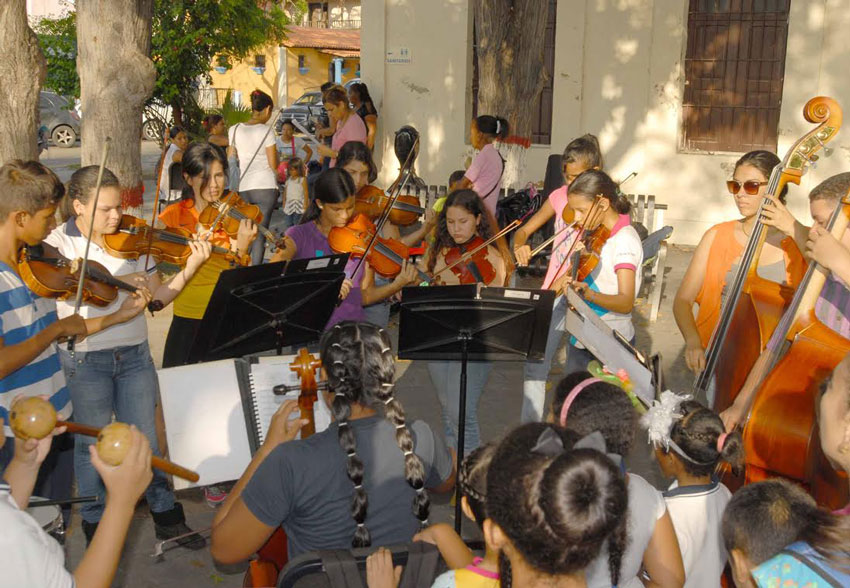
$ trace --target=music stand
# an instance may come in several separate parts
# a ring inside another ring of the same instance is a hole
[[[463,460],[465,429],[467,364],[469,360],[510,361],[543,361],[555,294],[548,290],[531,290],[511,288],[483,287],[479,284],[474,285],[444,286],[424,288],[403,288],[400,308],[398,357],[402,359],[416,359],[461,362],[457,447],[458,463]],[[460,486],[455,487],[455,529],[460,535],[462,522]]]
[[[189,355],[191,363],[237,357],[274,349],[280,356],[283,347],[313,342],[318,340],[335,309],[340,289],[345,276],[344,270],[349,254],[344,254],[233,269],[222,272],[216,285]]]

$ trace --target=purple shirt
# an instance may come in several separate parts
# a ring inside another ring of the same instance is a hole
[[[473,183],[473,188],[483,200],[487,209],[496,217],[496,208],[504,165],[499,153],[491,143],[485,146],[475,157],[465,173],[465,177]]]
[[[294,259],[306,259],[332,255],[336,253],[330,249],[328,240],[320,231],[315,222],[311,221],[306,223],[293,226],[286,231],[286,236],[290,237],[296,244],[296,254]],[[348,295],[336,309],[330,318],[325,328],[329,328],[340,322],[347,320],[363,321],[365,317],[363,310],[360,286],[364,269],[361,266],[356,278],[352,279],[353,285]],[[351,258],[346,266],[346,274],[349,278],[359,261]]]
[[[850,291],[844,283],[834,274],[830,273],[815,306],[815,316],[826,326],[845,338],[850,338]]]

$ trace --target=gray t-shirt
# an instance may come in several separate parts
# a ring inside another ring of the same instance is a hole
[[[282,525],[287,535],[289,558],[308,551],[350,548],[356,525],[351,515],[351,499],[355,489],[346,472],[347,456],[339,444],[337,423],[332,423],[328,429],[305,440],[281,444],[262,462],[243,492],[242,499],[250,511],[263,523],[270,526]],[[356,437],[356,452],[364,464],[363,486],[368,498],[366,525],[371,534],[373,545],[385,545],[408,542],[419,529],[419,521],[414,515],[412,507],[415,492],[404,478],[404,460],[395,438],[395,427],[381,415],[350,421]],[[450,476],[452,469],[451,455],[444,442],[422,420],[408,424],[414,441],[414,451],[423,461],[427,488],[437,487]]]

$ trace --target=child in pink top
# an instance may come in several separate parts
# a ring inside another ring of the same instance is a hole
[[[554,217],[556,235],[548,268],[542,287],[560,292],[570,266],[567,254],[577,233],[569,229],[561,216],[568,203],[568,189],[571,182],[584,171],[591,169],[600,169],[604,166],[597,138],[589,133],[570,142],[567,146],[562,157],[565,185],[551,193],[538,212],[516,232],[514,239],[514,253],[519,266],[529,265],[531,249],[527,242],[531,235]],[[521,422],[541,421],[543,415],[543,407],[545,399],[545,384],[553,357],[559,346],[565,330],[566,302],[564,295],[555,298],[555,308],[552,315],[543,363],[527,362],[524,369],[524,397],[521,415]]]
[[[471,140],[473,148],[479,151],[468,168],[459,188],[470,188],[476,191],[484,202],[485,206],[495,218],[501,180],[504,170],[504,161],[492,143],[497,139],[504,139],[508,134],[509,125],[506,119],[487,115],[483,115],[471,120]]]

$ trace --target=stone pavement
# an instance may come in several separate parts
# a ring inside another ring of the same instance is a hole
[[[242,575],[238,567],[230,570],[217,570],[207,550],[197,552],[176,548],[157,558],[152,557],[155,541],[152,521],[143,503],[137,509],[114,586],[141,588],[150,587],[221,586],[242,586]],[[649,309],[645,300],[640,300],[634,314],[638,348],[647,353],[661,353],[668,388],[680,391],[689,389],[692,378],[685,367],[682,355],[683,343],[672,316],[672,297],[682,278],[691,254],[691,249],[671,247],[667,260],[668,265],[661,308],[657,322],[649,324]],[[518,423],[522,394],[522,364],[518,362],[500,362],[495,364],[479,406],[482,441],[496,439]],[[437,431],[441,431],[438,402],[432,390],[424,362],[399,361],[397,393],[410,419],[423,419]],[[627,460],[630,470],[640,474],[661,489],[665,485],[642,434],[638,432],[634,450]],[[192,529],[208,528],[215,511],[207,506],[200,491],[192,489],[178,493]],[[155,363],[160,366],[165,336],[171,319],[170,307],[148,319],[150,344]],[[85,544],[78,516],[75,512],[68,534],[66,549],[69,569],[73,569],[81,559]],[[50,155],[41,161],[54,168],[65,181],[79,164],[79,154],[75,164],[69,150],[51,149]],[[152,143],[143,143],[143,160],[146,172],[146,195],[153,193],[152,169],[160,153]],[[432,521],[453,522],[453,512],[446,495],[433,498]],[[517,286],[533,287],[539,284],[539,280],[525,278]],[[560,366],[554,365],[550,381],[555,382],[561,377]],[[464,529],[469,536],[474,531],[472,524],[465,524]],[[397,326],[392,323],[390,331],[397,336]],[[144,215],[150,218],[149,204]]]

